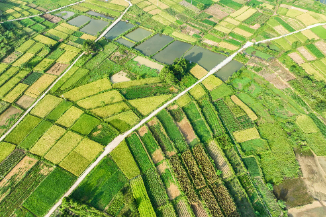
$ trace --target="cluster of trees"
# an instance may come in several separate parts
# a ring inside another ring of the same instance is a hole
[[[182,58],[177,58],[172,65],[166,65],[161,71],[159,75],[159,77],[165,82],[174,85],[178,85],[178,84],[187,73],[188,71],[188,63],[186,59]]]
[[[106,217],[110,215],[98,210],[93,207],[77,202],[70,198],[64,198],[62,202],[62,204],[60,208],[60,212],[63,214],[61,216],[65,217],[72,216],[78,216],[99,217]]]

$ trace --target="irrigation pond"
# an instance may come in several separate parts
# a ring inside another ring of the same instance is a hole
[[[151,38],[147,40],[141,44],[135,47],[136,50],[138,50],[144,54],[148,56],[150,56],[154,54],[170,43],[170,42],[174,40],[173,38],[165,35],[157,34]]]
[[[117,42],[127,47],[129,47],[129,48],[134,46],[134,43],[131,42],[122,38],[121,38],[117,40]]]
[[[75,13],[70,11],[62,11],[54,15],[64,18],[62,19],[67,19],[73,16],[74,16]]]
[[[125,21],[121,21],[117,23],[105,36],[106,38],[110,40],[114,39],[123,33],[130,29],[134,27],[134,25],[126,22]]]
[[[67,22],[70,24],[75,26],[80,27],[84,25],[91,20],[91,18],[87,16],[82,15],[77,17],[76,17],[69,21]]]
[[[184,53],[192,47],[192,45],[184,42],[178,41],[174,41],[164,49],[154,56],[153,58],[158,61],[167,64],[172,64],[176,58],[178,58],[182,57]]]
[[[133,41],[138,42],[139,42],[151,35],[152,33],[151,31],[147,31],[147,30],[141,28],[137,28],[137,29],[127,34],[125,37]]]
[[[105,21],[101,20],[97,20],[91,19],[91,22],[84,27],[79,31],[81,31],[88,34],[93,35],[97,35],[97,33],[103,30],[109,23]]]

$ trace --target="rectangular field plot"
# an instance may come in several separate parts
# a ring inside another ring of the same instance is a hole
[[[48,114],[61,102],[62,102],[62,99],[51,95],[46,95],[33,109],[31,112],[32,115],[35,115],[40,117],[43,118]]]
[[[58,124],[67,127],[71,127],[75,122],[84,112],[81,110],[73,106],[67,110],[56,122]]]
[[[110,91],[98,94],[79,101],[76,103],[80,106],[86,109],[91,109],[105,105],[114,103],[119,102],[123,100],[123,96],[117,90],[114,90]]]
[[[117,193],[120,191],[127,181],[126,177],[122,173],[114,162],[108,156],[101,161],[83,181],[78,187],[72,194],[71,197],[78,201],[89,204],[100,210],[104,210],[105,208]]]
[[[91,20],[91,18],[83,15],[76,17],[69,21],[67,22],[70,24],[74,26],[80,27],[82,26]]]
[[[60,127],[56,125],[53,125],[50,129],[46,131],[43,135],[36,143],[31,149],[30,152],[37,155],[42,156],[44,156],[47,152],[66,131],[65,129]]]
[[[105,79],[98,80],[94,82],[78,87],[69,91],[64,94],[65,98],[75,101],[91,96],[103,91],[108,90],[112,88],[111,83],[108,79],[104,78]]]
[[[155,54],[158,51],[164,47],[172,41],[173,41],[173,38],[170,37],[165,35],[160,35],[158,34],[147,40],[141,44],[135,47],[136,50],[138,50],[144,54],[148,56]]]
[[[92,109],[91,112],[96,115],[100,117],[105,118],[114,115],[123,111],[125,111],[130,110],[129,106],[124,102],[118,102],[120,103],[111,104],[113,105],[108,105],[103,107]]]
[[[133,41],[138,42],[139,42],[146,38],[152,34],[152,32],[146,30],[141,28],[139,28],[126,35],[124,36],[127,38]]]
[[[105,36],[107,39],[111,40],[117,37],[128,30],[134,27],[134,25],[126,22],[125,21],[121,21],[113,27]]]
[[[11,152],[15,149],[15,145],[5,142],[1,142],[0,145],[0,162],[1,162],[9,156]]]
[[[40,123],[41,119],[37,117],[31,115],[27,115],[23,120],[5,139],[5,141],[15,144],[17,144],[17,145],[22,142],[23,139]]]
[[[22,205],[29,210],[34,214],[38,216],[45,216],[48,211],[59,199],[69,188],[75,181],[76,177],[65,171],[59,167],[56,167],[46,178],[35,190],[27,199]]]
[[[46,118],[53,121],[57,121],[61,116],[63,114],[71,107],[73,103],[68,101],[62,101],[61,103],[46,116]]]
[[[132,100],[129,100],[129,103],[137,109],[141,114],[145,116],[147,115],[159,106],[168,100],[172,95],[170,94],[168,95],[164,95],[149,97],[145,98],[141,98]]]
[[[101,20],[96,20],[92,19],[91,22],[80,30],[81,31],[94,36],[94,35],[98,35],[96,34],[100,32],[104,29],[104,26],[105,28],[108,24],[109,23]]]
[[[100,124],[100,120],[94,117],[87,114],[83,114],[76,122],[72,127],[71,129],[75,131],[84,135],[88,135],[94,128],[96,126],[99,124]]]
[[[46,159],[56,164],[60,163],[78,144],[82,139],[82,136],[79,135],[75,133],[68,131],[51,149],[45,156],[45,160]]]
[[[57,77],[53,75],[44,74],[44,75],[39,78],[35,83],[26,90],[26,95],[28,95],[34,98],[35,98],[41,94],[44,90],[50,86],[50,85]]]
[[[140,171],[128,147],[125,141],[124,141],[120,143],[110,154],[112,158],[120,169],[128,179],[131,179],[139,175],[140,175]]]
[[[168,64],[172,64],[176,58],[178,58],[182,57],[183,54],[192,47],[192,45],[187,43],[178,41],[175,41],[169,45],[163,50],[161,51],[153,57],[156,60],[163,63]]]

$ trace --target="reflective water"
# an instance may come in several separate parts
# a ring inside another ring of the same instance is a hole
[[[91,22],[81,29],[80,31],[84,32],[91,35],[97,35],[97,33],[103,30],[108,24],[108,22],[101,20],[96,20],[92,19]]]
[[[137,29],[127,34],[125,37],[133,41],[137,42],[141,41],[146,38],[152,34],[152,32],[146,30],[141,28],[137,28]]]
[[[185,54],[185,59],[197,63],[208,71],[212,69],[226,58],[227,57],[221,54],[218,54],[203,48],[201,47],[195,46]],[[215,75],[225,81],[229,78],[229,76],[240,69],[240,68],[244,65],[234,60],[232,60],[232,61],[220,70],[219,71],[215,73]]]
[[[155,59],[160,62],[167,64],[172,64],[176,58],[178,58],[182,57],[183,54],[192,47],[192,45],[184,42],[179,41],[175,41],[169,45],[163,50],[161,51],[153,57]]]
[[[148,56],[149,56],[154,54],[165,46],[172,41],[173,41],[173,38],[165,35],[156,34],[156,35],[151,38],[147,40],[141,44],[135,47],[135,49],[140,51],[144,54]]]
[[[134,25],[126,22],[125,21],[121,21],[117,23],[105,36],[106,38],[111,40],[117,37],[128,30],[134,27]]]
[[[62,11],[59,13],[58,13],[54,15],[64,18],[62,19],[67,19],[74,15],[76,13],[69,11]]]
[[[114,18],[109,16],[104,15],[93,11],[88,11],[87,14],[94,16],[106,18],[107,19],[114,20]]]
[[[69,21],[68,22],[69,24],[79,27],[83,26],[85,24],[91,20],[91,18],[83,15],[76,17]]]
[[[117,42],[121,44],[126,46],[127,47],[131,47],[135,44],[131,42],[122,38],[118,39]]]

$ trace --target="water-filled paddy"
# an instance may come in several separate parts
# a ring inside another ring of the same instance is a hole
[[[135,44],[131,42],[122,38],[121,38],[117,40],[117,42],[125,46],[130,48],[131,47]]]
[[[147,40],[141,44],[135,47],[135,49],[140,51],[144,54],[148,56],[155,54],[158,51],[164,47],[173,40],[173,38],[165,35],[156,34],[156,35],[151,38]]]
[[[212,69],[226,58],[227,57],[221,54],[218,54],[203,48],[201,47],[195,46],[185,54],[185,59],[197,63],[207,70],[208,72]],[[238,62],[233,60],[228,64],[216,73],[214,74],[218,77],[225,81],[231,75],[238,70],[243,66],[242,64]]]
[[[153,57],[156,60],[163,63],[168,64],[172,64],[176,58],[178,58],[182,57],[183,54],[192,47],[192,45],[184,42],[179,41],[175,41],[169,45],[163,50],[161,51]]]
[[[121,21],[117,23],[105,36],[106,38],[111,40],[117,37],[126,31],[134,27],[134,25],[126,22],[125,21]]]
[[[58,13],[54,15],[64,18],[62,19],[67,19],[74,15],[76,13],[69,11],[62,11],[59,13]]]
[[[137,28],[136,30],[132,31],[132,32],[127,34],[125,37],[133,41],[137,42],[141,41],[152,34],[152,32],[146,30],[141,28]]]
[[[101,20],[96,20],[92,19],[91,22],[80,30],[81,31],[91,35],[97,35],[97,33],[103,30],[103,28],[107,26],[108,24],[108,22]]]
[[[79,27],[83,26],[85,24],[91,20],[91,18],[83,15],[82,15],[80,16],[79,16],[75,18],[71,19],[73,20],[68,21],[69,24]]]
[[[104,15],[93,11],[88,11],[87,14],[94,16],[106,18],[107,19],[114,20],[114,18],[109,16]]]

